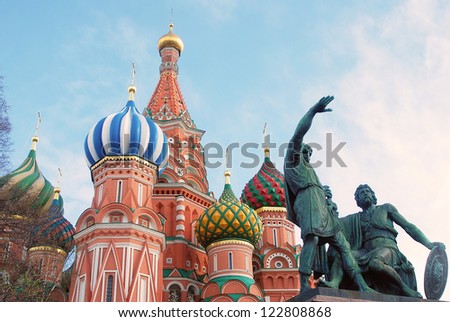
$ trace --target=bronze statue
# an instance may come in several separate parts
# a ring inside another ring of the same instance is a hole
[[[299,122],[289,145],[285,158],[284,166],[286,202],[288,219],[298,225],[301,229],[301,235],[304,244],[300,257],[300,292],[303,293],[309,289],[308,280],[313,270],[313,263],[317,264],[314,268],[315,278],[327,271],[324,245],[327,243],[333,246],[341,256],[344,269],[361,291],[373,291],[367,285],[353,256],[349,245],[336,218],[328,209],[323,188],[316,173],[310,163],[312,150],[308,145],[303,143],[304,136],[311,127],[315,114],[332,111],[326,106],[334,99],[333,95],[322,98],[313,106],[309,109]]]
[[[355,257],[364,274],[365,279],[370,286],[377,291],[382,293],[421,298],[421,294],[417,290],[414,268],[397,246],[396,238],[398,233],[394,227],[394,223],[403,228],[413,239],[422,244],[430,250],[435,247],[445,249],[444,244],[429,241],[422,231],[403,217],[393,205],[387,203],[377,206],[377,200],[374,192],[367,184],[362,184],[356,190],[354,196],[357,204],[363,211],[340,219],[347,238],[351,245]],[[331,249],[329,251],[334,260],[330,272],[329,281],[321,281],[321,285],[337,288],[346,288],[352,285],[345,282],[340,256]]]

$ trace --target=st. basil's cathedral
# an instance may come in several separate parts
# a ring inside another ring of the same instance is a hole
[[[203,154],[202,139],[204,132],[193,122],[178,83],[178,61],[185,45],[174,32],[171,24],[169,32],[160,38],[157,45],[161,59],[159,82],[142,114],[135,103],[136,87],[133,78],[128,89],[129,97],[125,107],[103,118],[93,125],[85,139],[84,150],[94,189],[91,205],[79,217],[74,227],[64,216],[64,208],[60,188],[51,184],[40,171],[37,161],[37,136],[33,137],[29,155],[16,170],[0,178],[0,218],[22,220],[28,216],[39,218],[33,231],[35,238],[19,239],[13,227],[3,226],[0,232],[0,275],[6,283],[12,268],[7,259],[15,255],[36,265],[42,278],[49,286],[49,299],[55,301],[92,302],[179,301],[239,302],[284,301],[298,295],[300,286],[298,273],[300,245],[296,245],[296,226],[286,218],[283,174],[271,163],[269,147],[264,148],[264,162],[259,170],[244,187],[239,198],[233,192],[231,173],[225,170],[223,191],[217,201],[210,191]],[[70,284],[65,288],[61,286],[61,278],[69,273]]]

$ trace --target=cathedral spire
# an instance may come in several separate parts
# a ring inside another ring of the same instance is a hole
[[[37,123],[35,131],[35,133],[32,139],[32,143],[31,150],[36,151],[37,145],[38,140],[39,142],[38,134],[41,122],[41,119],[40,112],[38,112]]]
[[[266,161],[269,160],[270,160],[270,148],[266,141],[267,133],[267,121],[264,125],[263,134],[263,145],[264,157]]]
[[[158,42],[158,50],[161,58],[160,71],[160,79],[143,115],[162,122],[176,119],[180,119],[190,128],[197,128],[191,118],[186,106],[178,81],[178,60],[184,48],[183,42],[179,36],[173,33],[174,24],[169,24],[169,32],[161,37]]]
[[[129,95],[129,99],[130,101],[134,101],[134,94],[136,93],[135,80],[135,76],[136,74],[135,65],[133,61],[132,66],[132,80],[131,84],[128,88]]]

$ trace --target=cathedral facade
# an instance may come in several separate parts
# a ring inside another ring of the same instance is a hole
[[[244,187],[239,198],[233,192],[231,172],[225,171],[223,192],[217,201],[210,191],[203,154],[202,137],[204,133],[192,120],[178,82],[178,61],[184,49],[183,40],[171,30],[159,39],[157,47],[161,58],[159,81],[142,113],[135,103],[136,88],[133,79],[128,89],[129,97],[125,107],[99,120],[87,134],[84,147],[94,189],[91,205],[81,214],[74,228],[62,218],[63,207],[59,189],[48,184],[45,197],[38,198],[42,209],[40,216],[52,219],[56,243],[45,242],[40,245],[22,244],[11,241],[6,234],[0,236],[3,249],[15,249],[24,256],[38,262],[59,263],[54,269],[49,263],[47,270],[61,270],[69,252],[73,254],[70,269],[70,286],[64,297],[57,300],[80,301],[157,301],[201,301],[234,302],[285,301],[299,294],[299,277],[298,273],[300,246],[296,244],[296,227],[286,217],[283,176],[270,160],[269,148],[264,149],[265,160],[259,170]],[[16,194],[18,182],[23,179],[22,165],[18,170],[0,179],[0,201],[4,204]],[[29,186],[22,189],[25,195],[37,190]],[[34,174],[32,185],[37,186],[42,184]],[[60,278],[54,278],[48,283],[61,284]],[[7,268],[0,265],[0,271],[7,273]]]

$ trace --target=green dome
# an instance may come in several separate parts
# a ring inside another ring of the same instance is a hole
[[[54,188],[50,182],[43,176],[39,169],[36,159],[36,149],[37,137],[34,137],[32,147],[27,157],[21,165],[14,171],[0,178],[0,213],[24,216],[37,216],[42,214],[49,210],[53,200]],[[15,213],[12,212],[13,208]]]
[[[201,245],[205,248],[212,243],[224,239],[243,239],[248,241],[254,245],[259,241],[263,228],[261,219],[258,214],[246,204],[240,202],[233,193],[230,183],[226,182],[223,193],[217,202],[207,209],[203,213],[198,219],[196,226],[196,232],[197,238]],[[230,174],[227,171],[226,176]]]

